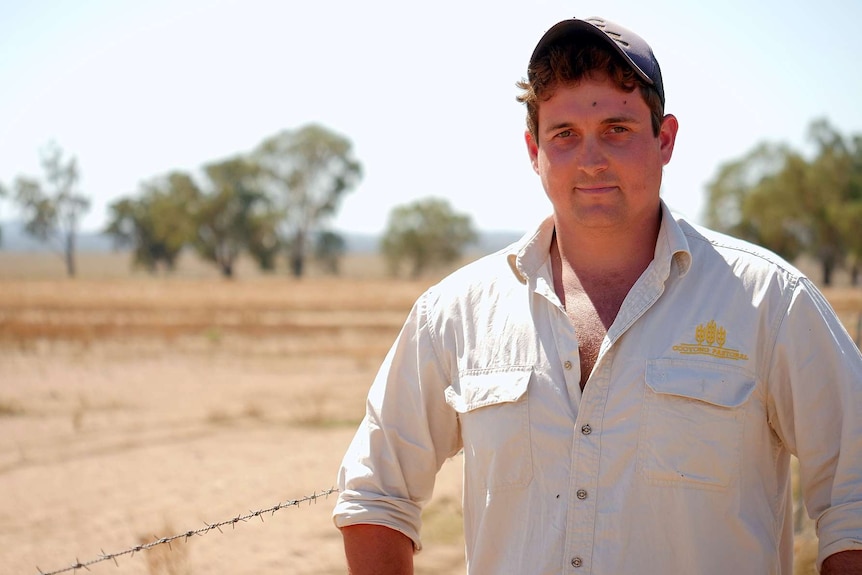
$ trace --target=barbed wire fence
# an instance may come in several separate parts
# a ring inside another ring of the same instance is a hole
[[[263,515],[271,515],[282,509],[290,507],[297,507],[304,503],[316,503],[318,499],[325,498],[339,491],[335,488],[329,488],[300,498],[279,503],[271,507],[242,514],[226,520],[211,524],[205,522],[205,527],[192,530],[166,537],[156,537],[149,543],[139,544],[120,551],[109,553],[102,552],[97,558],[82,562],[77,559],[74,563],[66,567],[52,571],[44,571],[36,565],[37,571],[42,575],[57,575],[82,569],[89,570],[89,566],[106,561],[112,561],[119,566],[117,559],[127,555],[131,557],[136,553],[145,551],[161,545],[168,545],[177,540],[187,541],[190,537],[202,536],[214,530],[224,533],[221,528],[228,526],[234,527],[238,524],[257,518],[263,520]]]
[[[204,522],[204,527],[165,537],[155,537],[151,542],[134,545],[122,550],[109,553],[104,552],[96,558],[82,562],[76,558],[75,562],[65,567],[50,571],[44,571],[37,565],[36,569],[40,575],[58,575],[84,569],[89,571],[90,566],[107,561],[112,561],[119,567],[118,559],[127,556],[132,557],[137,553],[143,552],[162,545],[168,545],[179,540],[187,541],[192,537],[203,536],[215,530],[223,533],[222,528],[228,526],[235,528],[237,524],[258,518],[262,521],[265,515],[274,515],[277,511],[290,507],[298,507],[304,503],[315,504],[319,498],[327,498],[331,495],[338,492],[338,488],[329,488],[299,498],[278,503],[268,508],[251,511],[212,524]],[[862,349],[862,312],[857,312],[855,319],[855,331],[853,338],[856,344]]]

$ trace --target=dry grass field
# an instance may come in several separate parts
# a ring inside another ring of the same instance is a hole
[[[350,260],[341,279],[313,276],[303,280],[260,276],[246,264],[233,282],[222,280],[206,265],[186,260],[170,279],[131,272],[124,254],[84,254],[77,280],[63,279],[61,263],[50,256],[0,253],[0,570],[5,573],[23,574],[55,571],[160,538],[196,529],[333,487],[338,463],[362,415],[367,387],[416,296],[437,277],[415,281],[384,280],[374,258]],[[333,499],[300,505],[147,551],[90,566],[91,573],[188,575],[206,573],[344,574],[340,537],[329,519]],[[457,458],[444,465],[433,500],[425,513],[426,550],[417,557],[417,573],[463,574],[459,503],[460,462]],[[862,291],[842,290],[826,294],[850,322],[862,311]],[[800,537],[800,558],[811,554],[810,537]]]
[[[125,256],[83,255],[77,280],[63,279],[61,263],[46,255],[0,254],[0,572],[20,574],[54,571],[159,538],[196,529],[333,487],[339,462],[362,415],[366,390],[416,296],[431,282],[383,281],[372,262],[352,262],[351,279],[262,277],[241,266],[238,279],[226,282],[201,263],[183,261],[175,278],[130,274]],[[90,566],[90,572],[127,574],[276,573],[321,574],[345,572],[340,536],[329,519],[334,499],[330,497],[215,531],[155,549]],[[427,512],[429,548],[416,559],[419,573],[463,573],[459,511],[459,463],[453,460],[444,467],[439,491]]]

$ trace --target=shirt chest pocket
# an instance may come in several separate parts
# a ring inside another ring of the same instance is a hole
[[[460,375],[457,388],[451,386],[445,390],[446,402],[458,413],[465,456],[465,475],[469,483],[491,491],[527,486],[532,479],[533,473],[530,439],[529,416],[527,390],[532,374],[532,368],[507,368],[502,370],[469,371]]]
[[[745,406],[755,387],[755,380],[745,372],[731,366],[723,366],[702,362],[679,360],[653,360],[647,363],[643,414],[638,442],[638,470],[651,483],[660,485],[683,486],[712,490],[724,490],[739,473],[744,425]]]

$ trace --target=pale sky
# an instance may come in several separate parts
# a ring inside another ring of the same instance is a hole
[[[814,118],[826,117],[844,134],[862,133],[862,67],[857,47],[862,0],[726,0],[718,1],[672,0],[493,1],[443,0],[431,2],[320,0],[303,1],[205,0],[0,0],[0,181],[8,186],[18,174],[41,175],[38,152],[52,140],[79,160],[82,190],[94,202],[82,228],[89,231],[103,228],[111,201],[138,193],[140,183],[177,169],[193,172],[206,163],[250,151],[265,138],[315,121],[350,139],[365,172],[362,182],[345,200],[333,225],[340,231],[380,233],[392,207],[430,196],[447,198],[456,210],[469,214],[481,230],[526,231],[550,212],[550,205],[530,165],[523,140],[524,110],[514,99],[532,49],[545,29],[570,16],[603,16],[636,31],[651,44],[663,69],[668,111],[681,122],[674,157],[665,170],[663,196],[672,207],[701,223],[706,185],[723,162],[740,157],[761,141],[781,141],[804,151],[807,127]],[[0,221],[14,219],[16,211],[9,202],[0,203]]]

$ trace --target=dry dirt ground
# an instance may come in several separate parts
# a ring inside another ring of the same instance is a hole
[[[52,572],[162,538],[183,533],[311,495],[332,487],[340,459],[364,411],[364,396],[378,366],[422,284],[405,282],[267,279],[227,282],[216,279],[100,279],[94,280],[0,280],[0,572],[14,574]],[[144,551],[88,566],[91,573],[131,574],[271,573],[324,574],[345,572],[341,540],[330,519],[333,495]],[[459,504],[460,461],[445,464],[434,500],[428,509],[427,549],[416,558],[418,573],[463,573]]]
[[[0,256],[0,572],[21,575],[55,572],[131,575],[227,573],[344,574],[340,535],[329,520],[334,497],[318,499],[143,551],[90,565],[89,571],[69,569],[73,565],[302,498],[332,487],[341,457],[362,415],[367,387],[415,297],[432,281],[387,281],[372,278],[296,280],[247,276],[228,282],[199,269],[168,279],[129,274],[124,268],[84,260],[78,280],[63,280],[48,263]],[[417,574],[464,573],[460,519],[460,459],[444,465],[433,500],[425,512],[425,550],[417,558]],[[854,318],[862,307],[862,291],[833,297]],[[811,541],[800,537],[800,556],[811,556]]]

